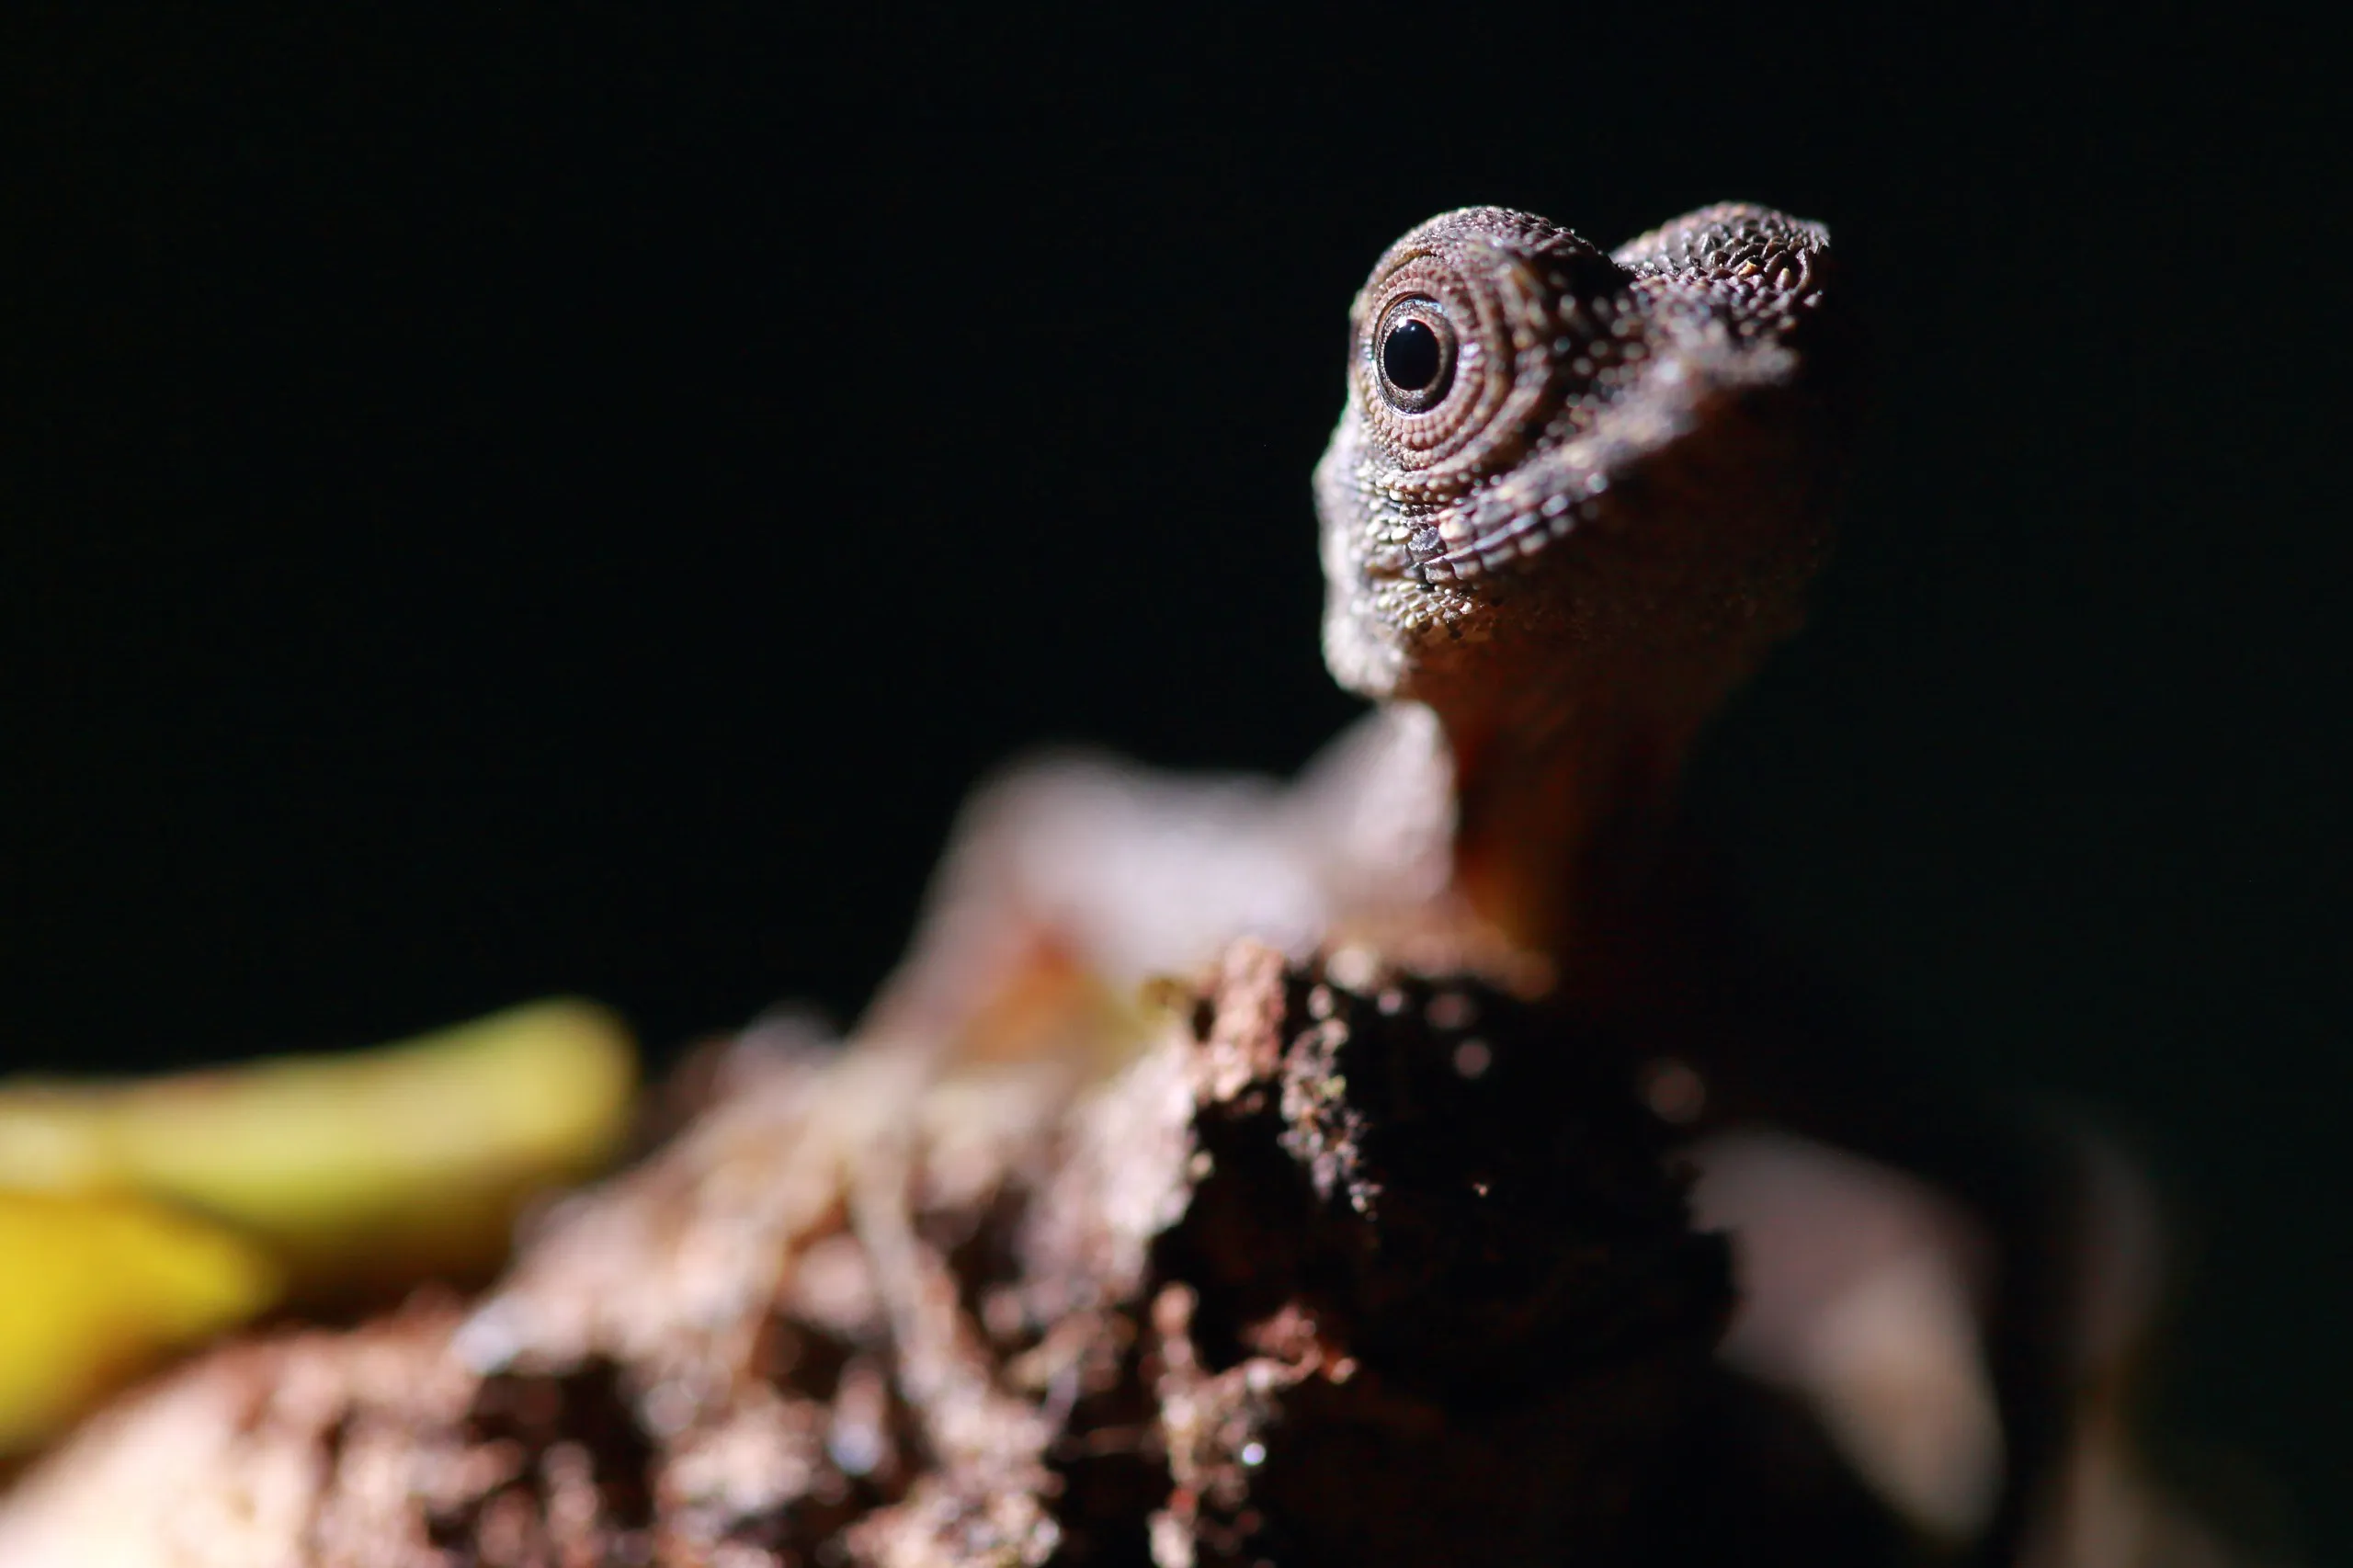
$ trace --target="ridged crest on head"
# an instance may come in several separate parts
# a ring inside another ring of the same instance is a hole
[[[1426,222],[1384,254],[1353,307],[1348,403],[1315,478],[1328,593],[1324,649],[1336,677],[1360,693],[1466,704],[1494,699],[1479,684],[1547,685],[1553,671],[1610,649],[1703,654],[1711,642],[1759,647],[1796,623],[1798,591],[1821,555],[1823,499],[1843,413],[1821,371],[1828,238],[1821,226],[1735,203],[1691,213],[1608,255],[1548,220],[1498,208],[1469,208]],[[1525,664],[1496,660],[1495,642],[1525,650]]]

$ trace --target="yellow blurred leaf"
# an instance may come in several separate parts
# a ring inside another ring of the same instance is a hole
[[[260,1249],[222,1226],[138,1199],[0,1191],[0,1454],[34,1445],[122,1378],[175,1347],[203,1338],[266,1309],[278,1294],[280,1271]]]
[[[501,1255],[515,1211],[532,1192],[592,1173],[626,1132],[635,1083],[634,1045],[610,1012],[580,1000],[531,1004],[412,1040],[340,1056],[293,1057],[211,1071],[114,1085],[21,1084],[0,1090],[0,1188],[74,1193],[156,1194],[202,1210],[257,1237],[292,1267],[297,1291],[333,1294],[394,1284],[427,1272],[486,1268]]]

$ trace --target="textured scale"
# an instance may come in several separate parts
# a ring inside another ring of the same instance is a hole
[[[1685,216],[1607,255],[1565,228],[1524,212],[1477,207],[1438,216],[1403,237],[1380,261],[1355,304],[1347,406],[1316,476],[1328,592],[1325,653],[1341,682],[1370,697],[1418,699],[1462,714],[1491,705],[1500,689],[1550,701],[1591,677],[1586,650],[1709,646],[1737,679],[1761,647],[1795,626],[1798,593],[1822,552],[1822,497],[1839,424],[1820,360],[1836,360],[1835,320],[1824,332],[1828,238],[1822,227],[1749,205],[1723,204]],[[1417,407],[1384,381],[1380,335],[1401,310],[1453,335],[1453,372],[1444,395]],[[1525,658],[1486,653],[1466,662],[1459,646],[1498,640],[1529,645]]]

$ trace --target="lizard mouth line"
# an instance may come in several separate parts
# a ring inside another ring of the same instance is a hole
[[[1468,581],[1535,557],[1597,517],[1608,483],[1595,472],[1573,489],[1558,490],[1540,500],[1488,499],[1473,509],[1468,523],[1454,520],[1418,528],[1408,540],[1402,555],[1374,562],[1370,574],[1427,584]]]

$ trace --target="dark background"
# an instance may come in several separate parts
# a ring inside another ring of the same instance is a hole
[[[2100,1112],[2149,1154],[2182,1212],[2186,1284],[2161,1406],[2173,1454],[2252,1517],[2282,1511],[2322,1544],[2348,1535],[2348,942],[2343,462],[2345,163],[2315,43],[2151,12],[1945,29],[1819,9],[1714,28],[1690,10],[1376,13],[1280,24],[1007,20],[944,11],[806,23],[772,7],[477,6],[470,20],[13,5],[0,26],[7,133],[0,316],[0,1057],[12,1066],[103,1071],[378,1040],[558,989],[612,1000],[662,1049],[799,996],[847,1017],[895,953],[952,807],[975,774],[1034,742],[1086,737],[1169,765],[1291,769],[1352,711],[1320,671],[1307,472],[1339,407],[1345,304],[1384,244],[1429,211],[1478,200],[1531,206],[1608,245],[1690,205],[1737,195],[1829,221],[1879,338],[1875,426],[1816,624],[1723,726],[1696,787],[1770,925],[1948,1065]]]

